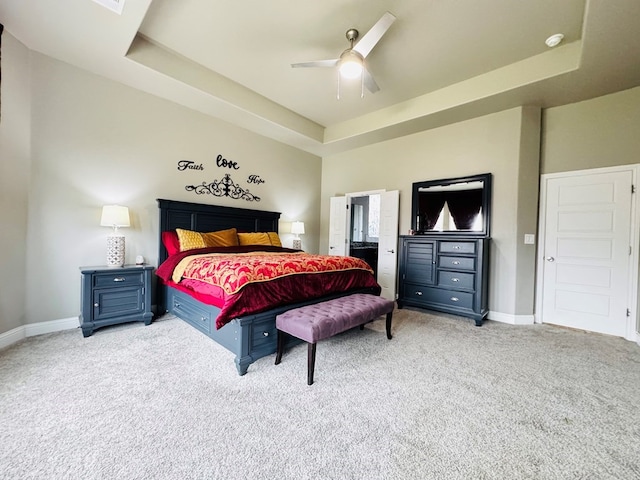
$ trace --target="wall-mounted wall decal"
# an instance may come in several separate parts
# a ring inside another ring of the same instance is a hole
[[[236,199],[243,199],[247,201],[254,201],[259,202],[261,198],[251,193],[248,189],[244,189],[238,184],[234,183],[229,174],[225,174],[223,178],[219,180],[215,180],[208,184],[204,182],[200,185],[188,185],[184,187],[188,191],[192,191],[199,195],[206,194],[213,195],[219,197],[227,196]]]
[[[258,175],[249,175],[248,180],[247,178],[247,183],[254,184],[261,184],[265,183],[265,180],[261,179],[262,178]]]
[[[216,164],[218,167],[225,168],[231,168],[237,170],[240,168],[236,161],[230,161],[224,158],[219,154],[216,159]]]
[[[187,160],[180,160],[177,165],[177,169],[180,171],[191,170],[204,170],[204,166],[201,164],[197,164],[193,161]]]

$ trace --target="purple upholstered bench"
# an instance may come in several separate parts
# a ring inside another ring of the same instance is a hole
[[[320,340],[326,339],[357,326],[363,328],[365,324],[386,313],[386,331],[388,340],[392,338],[391,331],[392,316],[394,305],[393,301],[370,294],[353,294],[322,302],[289,310],[276,316],[276,327],[278,331],[276,359],[274,364],[278,365],[281,361],[285,342],[285,333],[294,336],[308,343],[308,385],[312,385],[315,361],[316,343]]]

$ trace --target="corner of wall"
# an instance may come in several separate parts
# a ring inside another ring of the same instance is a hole
[[[542,111],[540,107],[527,106],[522,108],[517,180],[517,217],[516,240],[516,296],[515,313],[522,315],[533,315],[535,295],[536,244],[524,244],[524,234],[532,235],[536,238],[538,219],[540,164],[541,132]]]
[[[29,187],[31,167],[31,102],[30,79],[30,51],[5,29],[2,41],[2,87],[0,134],[0,220],[3,233],[0,237],[0,271],[12,273],[0,277],[0,333],[7,332],[24,324],[26,316],[26,251]]]

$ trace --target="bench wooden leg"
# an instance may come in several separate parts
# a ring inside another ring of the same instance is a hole
[[[387,337],[388,339],[392,339],[391,329],[392,319],[392,313],[394,312],[388,312],[386,318],[386,331]]]
[[[276,354],[275,365],[281,364],[281,360],[284,348],[285,340],[285,333],[279,330],[277,330],[277,349]]]
[[[313,382],[316,351],[316,343],[308,343],[308,379],[307,384],[312,386]]]

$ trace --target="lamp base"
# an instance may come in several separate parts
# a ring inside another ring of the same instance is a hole
[[[293,241],[292,248],[295,249],[300,250],[302,249],[301,240],[302,239],[294,239]]]
[[[107,256],[106,263],[108,267],[120,267],[124,266],[125,260],[125,237],[121,235],[109,235],[107,238]]]

